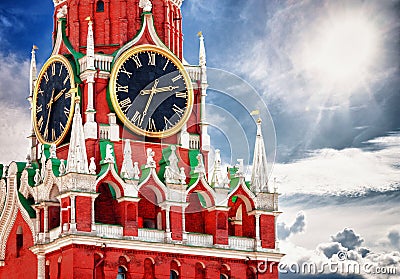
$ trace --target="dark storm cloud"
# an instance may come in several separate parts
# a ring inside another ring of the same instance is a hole
[[[345,228],[343,231],[339,232],[334,236],[331,237],[333,241],[340,243],[342,246],[348,248],[349,250],[353,250],[361,245],[364,241],[364,239],[360,237],[362,236],[356,234],[353,229],[349,228]]]
[[[288,238],[290,235],[299,233],[304,232],[305,228],[306,225],[304,212],[299,212],[296,217],[295,221],[294,222],[291,226],[286,225],[285,223],[278,223],[277,226],[278,237],[280,240],[284,240]]]
[[[318,245],[317,250],[320,250],[327,258],[331,258],[332,256],[337,254],[341,251],[345,250],[341,244],[337,242],[331,242],[329,243],[322,243]]]

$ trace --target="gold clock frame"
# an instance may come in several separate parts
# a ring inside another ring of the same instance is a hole
[[[155,138],[165,138],[177,133],[187,121],[192,111],[194,95],[192,83],[188,74],[180,60],[172,53],[167,50],[157,46],[147,44],[134,47],[130,49],[120,56],[115,63],[111,72],[109,84],[109,94],[112,105],[118,117],[129,130],[139,135]],[[122,111],[117,100],[116,87],[116,82],[119,71],[123,63],[133,55],[146,51],[152,51],[164,56],[176,65],[185,82],[188,94],[187,105],[184,113],[182,117],[175,126],[165,131],[157,132],[152,132],[144,130],[138,127],[131,122]]]
[[[74,113],[75,103],[75,98],[77,90],[73,69],[68,59],[61,55],[54,55],[47,60],[43,66],[40,71],[35,85],[32,103],[32,114],[34,131],[39,142],[43,144],[52,144],[59,145],[65,138],[69,131],[72,121]],[[59,62],[63,64],[67,69],[69,77],[70,75],[70,80],[71,88],[69,92],[71,93],[71,103],[70,110],[65,128],[58,139],[53,142],[49,142],[44,139],[38,127],[36,116],[36,111],[37,97],[40,84],[44,74],[53,62]]]

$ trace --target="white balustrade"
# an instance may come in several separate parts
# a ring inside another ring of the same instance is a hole
[[[58,238],[61,233],[61,226],[54,228],[49,231],[49,236],[50,242],[53,241]]]
[[[138,236],[139,240],[151,242],[164,242],[165,232],[160,230],[152,229],[139,228],[138,232]]]
[[[100,224],[96,224],[96,232],[97,236],[109,238],[121,238],[123,235],[123,227],[119,225]]]
[[[100,69],[101,71],[105,71],[110,72],[111,70],[111,64],[113,60],[113,58],[112,56],[108,56],[97,54],[95,54],[94,61],[94,65],[96,69]],[[81,72],[84,72],[87,68],[87,56],[83,57],[84,58],[79,59],[80,69]]]
[[[201,68],[198,66],[185,66],[185,68],[192,82],[195,82],[201,79]]]
[[[239,237],[229,236],[228,240],[229,246],[230,249],[241,250],[254,250],[254,248],[255,240],[251,238]]]
[[[187,233],[187,244],[189,245],[205,247],[212,247],[213,245],[213,235],[194,233]]]
[[[195,134],[190,134],[189,137],[189,149],[200,149],[200,136]]]

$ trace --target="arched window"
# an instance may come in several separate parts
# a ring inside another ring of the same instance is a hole
[[[21,226],[18,226],[16,234],[16,257],[19,257],[23,246],[23,231]]]
[[[170,279],[178,279],[179,277],[178,273],[176,272],[178,271],[172,270],[170,272]]]
[[[61,267],[62,257],[61,255],[58,259],[57,272],[57,279],[60,279],[61,277]]]
[[[146,275],[146,279],[153,279],[155,278],[154,271],[154,260],[150,258],[146,258],[144,262],[144,274]]]
[[[224,274],[221,274],[220,277],[220,279],[229,279],[228,275]]]
[[[222,264],[220,271],[220,279],[230,279],[230,267],[227,265],[226,264]]]
[[[206,270],[205,272],[205,267],[203,263],[199,262],[197,262],[195,266],[195,279],[203,279],[207,278],[205,277],[206,273],[205,275]]]
[[[96,6],[96,12],[104,12],[104,2],[102,0],[98,0],[100,1],[97,1]]]
[[[118,269],[118,274],[116,278],[119,279],[125,279],[126,277],[126,273],[127,271],[125,267],[121,266],[119,266]]]

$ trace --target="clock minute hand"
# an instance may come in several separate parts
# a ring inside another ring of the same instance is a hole
[[[147,90],[142,90],[140,91],[140,95],[145,95],[154,93],[158,93],[171,91],[175,89],[179,88],[179,86],[168,86],[164,87],[156,88],[154,91],[153,89]]]
[[[143,121],[148,109],[152,99],[155,93],[157,85],[158,85],[159,80],[157,78],[154,82],[154,84],[151,90],[149,98],[142,114],[141,125]]]
[[[45,131],[44,134],[47,139],[48,131],[48,127],[51,111],[52,106],[53,102],[54,93],[55,89],[53,87],[52,94],[51,98],[48,104],[47,105],[48,109],[49,107],[48,115],[46,123]]]

